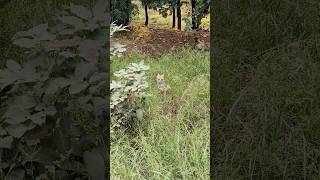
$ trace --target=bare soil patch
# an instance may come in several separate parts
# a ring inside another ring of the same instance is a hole
[[[126,53],[137,50],[142,53],[150,55],[157,55],[168,52],[175,52],[179,51],[183,48],[189,48],[194,49],[198,43],[203,43],[205,49],[210,48],[210,31],[200,30],[195,32],[191,32],[179,31],[174,29],[162,28],[151,28],[147,27],[129,26],[130,32],[121,33],[117,34],[114,38],[115,40],[124,45],[126,45],[127,51]]]

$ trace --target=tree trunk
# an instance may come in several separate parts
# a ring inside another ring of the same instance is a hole
[[[145,26],[148,26],[148,7],[146,4],[144,8],[145,8]]]
[[[196,5],[196,0],[191,0],[192,12],[192,30],[194,30],[198,29],[196,19],[196,15],[195,11]]]
[[[177,7],[177,11],[178,25],[178,30],[181,31],[181,5],[180,0],[178,0]]]
[[[172,26],[172,28],[175,28],[176,18],[176,11],[174,6],[172,10],[174,11],[172,11],[173,13]]]

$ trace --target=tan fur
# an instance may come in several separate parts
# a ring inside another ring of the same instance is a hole
[[[157,86],[161,92],[166,93],[169,89],[170,91],[171,87],[165,83],[164,74],[160,75],[162,74],[158,74],[156,77]]]

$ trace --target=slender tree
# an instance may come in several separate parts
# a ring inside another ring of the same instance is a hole
[[[148,26],[149,17],[148,16],[148,6],[146,5],[144,5],[145,15],[145,26]]]
[[[145,26],[148,26],[149,20],[148,12],[148,8],[149,4],[153,1],[151,0],[141,0],[142,5],[144,6],[145,20]]]
[[[152,9],[157,10],[160,8],[161,9],[166,2],[168,0],[141,0],[142,5],[144,6],[145,20],[145,26],[148,26],[149,22],[148,9]]]
[[[182,4],[186,2],[181,2],[181,0],[152,0],[158,2],[159,13],[164,17],[165,17],[169,14],[168,12],[170,12],[171,15],[172,13],[172,28],[175,28],[176,26],[176,20],[177,22],[177,27],[181,32],[181,20],[182,22],[181,8]]]
[[[181,18],[182,20],[181,13],[181,1],[179,0],[177,2],[177,14],[178,26],[178,30],[181,31]]]
[[[196,11],[196,0],[191,0],[191,6],[192,14],[191,12],[192,16],[192,30],[194,30],[198,29],[197,25],[197,21],[196,18],[197,20]]]
[[[177,7],[176,9],[178,0],[155,0],[153,1],[157,1],[157,5],[158,5],[159,12],[163,17],[167,17],[169,13],[171,15],[172,13],[172,28],[175,28],[176,26],[176,18],[177,12],[176,14]]]
[[[174,5],[172,8],[172,28],[175,28],[176,18],[176,9]]]

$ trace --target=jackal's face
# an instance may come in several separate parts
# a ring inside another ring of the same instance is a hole
[[[157,83],[161,84],[162,83],[164,82],[164,74],[160,75],[162,74],[157,74],[156,79]]]

